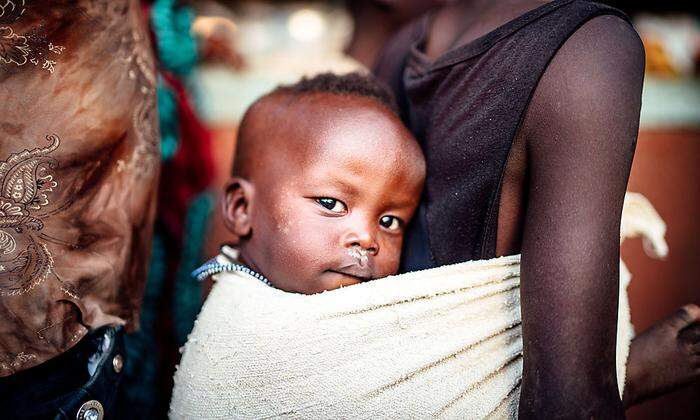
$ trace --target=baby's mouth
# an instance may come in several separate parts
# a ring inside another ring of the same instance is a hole
[[[328,270],[328,271],[351,277],[361,282],[370,280],[374,278],[373,260],[367,251],[358,246],[355,246],[347,250],[346,255],[341,263],[340,268]]]
[[[362,282],[370,280],[374,277],[371,269],[368,265],[360,266],[356,264],[352,264],[338,269],[328,270],[332,272],[352,277]]]

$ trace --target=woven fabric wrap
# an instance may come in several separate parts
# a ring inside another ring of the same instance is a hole
[[[176,374],[170,414],[172,418],[259,418],[266,417],[313,418],[516,418],[522,369],[519,281],[519,255],[491,260],[469,262],[390,277],[315,295],[291,294],[269,287],[251,276],[228,272],[214,276],[217,281],[201,312],[188,342]],[[618,377],[622,385],[629,345],[633,333],[624,286],[621,293],[618,341]],[[628,277],[620,282],[625,286],[629,281]]]

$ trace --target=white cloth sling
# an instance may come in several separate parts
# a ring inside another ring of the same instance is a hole
[[[270,287],[248,275],[233,272],[221,273],[199,316],[176,373],[170,414],[172,418],[458,418],[516,418],[522,369],[522,349],[519,296],[519,255],[483,261],[475,261],[394,276],[315,295],[287,293]],[[626,360],[633,333],[625,289],[630,273],[622,266],[617,358],[619,383],[623,385]],[[635,233],[647,236],[655,244],[652,249],[665,249],[663,223],[652,209],[647,222],[633,224]],[[644,197],[628,196],[627,201],[638,203]]]

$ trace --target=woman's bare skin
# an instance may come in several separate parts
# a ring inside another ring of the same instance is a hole
[[[639,39],[630,26],[617,17],[602,16],[585,23],[559,50],[538,85],[513,144],[502,185],[497,240],[497,255],[522,252],[522,302],[525,357],[520,412],[522,418],[563,417],[623,418],[623,404],[618,397],[615,370],[615,331],[617,307],[620,214],[636,141],[645,55]],[[630,354],[625,406],[688,383],[699,377],[698,337],[700,310],[692,304],[634,339]],[[545,2],[532,0],[508,0],[504,1],[466,0],[447,5],[435,14],[425,53],[432,58],[467,43]]]
[[[657,323],[637,336],[633,341],[631,346],[628,367],[628,379],[625,390],[623,403],[627,407],[667,393],[696,381],[700,376],[700,309],[697,305],[689,304],[681,308],[672,315]]]
[[[402,25],[415,18],[432,8],[444,3],[444,0],[354,0],[346,3],[346,7],[352,16],[354,23],[353,34],[345,50],[346,53],[368,68],[371,68],[380,53],[383,46]]]

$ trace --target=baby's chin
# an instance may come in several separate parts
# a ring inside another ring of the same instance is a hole
[[[338,289],[343,287],[347,287],[371,280],[362,278],[329,270],[323,272],[315,278],[309,280],[296,282],[279,288],[288,292],[298,293],[310,295]]]

